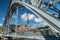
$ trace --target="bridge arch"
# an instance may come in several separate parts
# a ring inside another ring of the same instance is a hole
[[[30,5],[20,1],[18,2],[17,0],[16,2],[13,2],[10,4],[3,26],[5,26],[6,27],[7,24],[8,24],[9,18],[12,17],[13,13],[16,9],[15,8],[24,6],[32,11],[35,12],[45,20],[51,25],[55,27],[55,29],[59,30],[57,32],[59,32],[60,31],[60,28],[59,29],[60,25],[56,23],[57,22],[60,23],[59,21],[56,20],[56,22],[53,21],[55,19],[53,18],[53,20],[49,20],[49,18],[48,17],[52,18],[52,17],[49,16],[42,11],[38,9],[33,7],[34,7]],[[10,15],[11,10],[12,11],[12,14]],[[29,5],[28,7],[27,5]],[[57,28],[58,25],[58,28]],[[15,9],[13,10],[13,9]],[[42,14],[42,13],[44,13]],[[47,16],[48,16],[48,17]],[[51,21],[51,22],[50,22]],[[51,23],[52,23],[52,24]]]

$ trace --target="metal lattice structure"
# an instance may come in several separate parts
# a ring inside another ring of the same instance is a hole
[[[8,10],[5,18],[4,24],[3,24],[4,30],[3,30],[3,35],[7,36],[8,33],[9,32],[9,21],[11,19],[12,16],[14,11],[16,11],[18,17],[18,8],[24,7],[23,6],[27,8],[37,15],[40,16],[42,19],[45,20],[51,27],[50,27],[52,29],[53,32],[60,33],[60,10],[58,10],[57,8],[54,7],[55,4],[60,3],[60,1],[59,0],[57,0],[53,2],[54,1],[48,0],[48,3],[47,4],[45,3],[46,0],[37,0],[37,2],[35,2],[36,4],[35,6],[33,4],[29,4],[30,2],[33,3],[34,1],[33,2],[29,0],[27,1],[26,0],[11,0],[11,3],[9,4]],[[50,12],[47,11],[48,8],[50,8],[55,11],[59,14],[59,16],[57,17],[54,16],[55,16],[50,14]],[[52,29],[53,27],[54,29]],[[17,37],[19,37],[18,35]],[[17,23],[17,21],[16,22]],[[38,4],[38,5],[37,4]],[[37,5],[37,6],[36,6]],[[16,24],[17,25],[17,24]],[[9,35],[10,36],[10,35]],[[11,35],[12,36],[12,35]],[[14,37],[15,37],[15,36]]]

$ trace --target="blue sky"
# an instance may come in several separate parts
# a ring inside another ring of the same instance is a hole
[[[0,6],[1,4],[0,9],[0,24],[3,24],[5,16],[6,16],[7,11],[10,1],[11,0],[0,0]],[[27,23],[27,21],[23,21],[21,18],[21,15],[25,13],[33,14],[33,12],[32,12],[26,8],[24,7],[20,8],[19,7],[19,11],[18,20],[18,24],[26,25]],[[31,25],[36,25],[34,24],[39,25],[38,23],[33,20],[30,20],[29,23]],[[11,24],[15,24],[15,18],[12,18],[10,21]],[[38,17],[36,16],[35,14],[36,18]],[[26,10],[26,11],[25,12],[25,10]],[[40,23],[40,22],[39,21],[39,23]]]
[[[8,5],[10,1],[11,0],[0,0],[0,24],[3,23],[3,17],[4,19],[7,11]]]
[[[26,25],[27,24],[27,21],[24,21],[21,17],[22,15],[24,15],[24,13],[31,15],[33,14],[35,16],[35,18],[29,21],[30,25],[37,25],[37,26],[42,26],[45,23],[38,18],[39,17],[32,13],[34,13],[27,9],[27,8],[23,7],[18,9],[19,11],[18,11],[19,15],[18,15],[18,24],[23,24],[23,25]],[[10,3],[10,0],[0,0],[0,24],[3,24],[4,21],[3,21],[6,15],[9,4]],[[10,23],[15,24],[15,18],[13,18],[10,20]],[[58,14],[54,11],[50,9],[47,10],[53,14]],[[60,10],[60,4],[57,4],[54,6]],[[39,21],[37,21],[37,19],[39,19]],[[34,21],[34,19],[36,20]],[[41,21],[40,23],[39,21]],[[15,16],[16,14],[14,15]],[[15,12],[14,12],[15,13]]]
[[[32,12],[28,9],[24,7],[17,9],[19,10],[18,13],[18,24],[23,25],[27,25],[28,24],[27,21],[26,17],[22,18],[20,18],[26,15],[24,14],[28,14],[29,16],[30,21],[29,19],[29,25],[33,26],[34,25],[39,26],[40,24],[40,26],[44,24],[42,23],[44,22],[40,21],[40,18],[38,22],[37,19],[38,21],[38,16],[37,16]],[[11,20],[10,19],[10,24],[13,23],[11,24],[16,24],[15,20],[16,22],[16,11],[15,11]],[[28,16],[27,17],[28,19]],[[14,19],[14,17],[15,17],[15,18]],[[36,19],[36,20],[35,21],[35,19]]]

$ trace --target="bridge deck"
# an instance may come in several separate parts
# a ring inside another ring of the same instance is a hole
[[[20,33],[18,31],[17,33],[7,34],[2,36],[8,37],[12,37],[21,38],[25,38],[34,39],[38,39],[45,40],[45,38],[39,33],[38,33],[26,32],[22,33],[24,32]]]

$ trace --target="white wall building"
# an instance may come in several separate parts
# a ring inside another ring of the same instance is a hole
[[[38,6],[40,0],[31,0],[32,5],[36,7]]]

